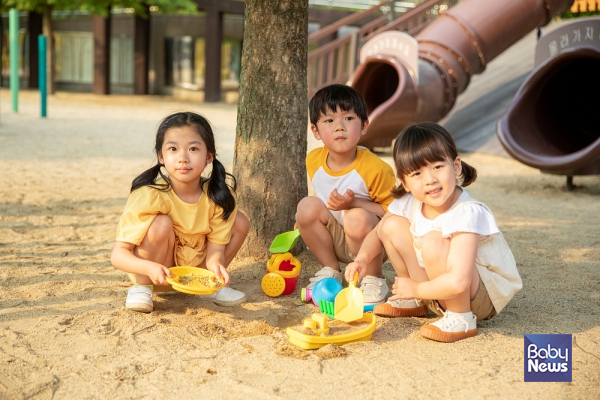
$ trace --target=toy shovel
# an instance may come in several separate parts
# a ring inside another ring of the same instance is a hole
[[[335,319],[336,319],[346,322],[351,322],[362,318],[364,309],[364,296],[362,291],[356,287],[358,276],[358,271],[354,276],[353,280],[349,282],[349,286],[339,292],[335,298],[334,304],[335,310]]]
[[[295,246],[300,235],[299,229],[295,229],[297,230],[287,232],[277,235],[270,246],[269,251],[274,254],[279,253],[285,253],[290,251]]]

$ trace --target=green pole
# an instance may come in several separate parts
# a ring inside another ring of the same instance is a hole
[[[10,53],[9,57],[10,61],[10,87],[13,112],[18,113],[18,102],[19,80],[18,70],[19,64],[19,45],[18,41],[19,23],[18,9],[12,8],[9,12],[9,33]]]
[[[45,118],[47,116],[46,112],[47,102],[47,92],[46,71],[47,67],[46,58],[46,51],[47,43],[45,35],[38,35],[38,81],[40,93],[41,118]]]

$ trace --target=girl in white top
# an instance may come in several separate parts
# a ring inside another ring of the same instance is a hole
[[[375,307],[374,314],[391,317],[424,316],[428,313],[427,306],[442,318],[434,323],[422,326],[420,332],[424,337],[443,342],[451,342],[473,336],[477,333],[476,320],[489,319],[496,315],[522,286],[514,258],[496,223],[493,215],[487,206],[471,197],[461,186],[467,186],[477,178],[476,170],[461,160],[451,137],[445,129],[435,123],[426,122],[407,127],[396,139],[393,154],[400,184],[392,190],[394,200],[380,223],[365,239],[354,262],[346,267],[346,280],[358,271],[360,281],[368,262],[384,248],[397,274],[391,296],[386,303]]]

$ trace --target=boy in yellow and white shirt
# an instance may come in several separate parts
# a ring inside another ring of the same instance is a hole
[[[366,235],[375,227],[393,199],[389,192],[395,185],[396,179],[391,167],[367,149],[356,145],[366,132],[369,122],[367,117],[366,104],[360,93],[346,85],[335,84],[319,90],[311,100],[309,105],[311,129],[316,139],[323,141],[324,146],[311,151],[306,158],[307,171],[316,196],[308,196],[299,202],[296,215],[296,223],[304,242],[323,266],[310,281],[309,288],[321,279],[332,277],[341,282],[342,278],[340,263],[349,263],[353,261]],[[360,283],[365,297],[365,309],[368,310],[386,300],[389,290],[381,269],[384,253],[369,262],[367,274]]]

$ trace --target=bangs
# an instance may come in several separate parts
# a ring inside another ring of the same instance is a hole
[[[338,108],[343,112],[354,112],[362,122],[368,120],[366,108],[366,104],[361,94],[354,89],[346,85],[336,84],[320,89],[309,102],[310,122],[315,126],[320,118],[330,112],[333,113],[337,112]]]
[[[444,161],[448,159],[449,152],[440,141],[430,135],[408,134],[404,134],[396,141],[394,152],[394,157],[399,177],[403,177],[425,166],[429,163]]]
[[[326,103],[323,103],[318,111],[321,116],[327,115],[325,114],[329,113],[333,113],[337,112],[338,107],[342,112],[356,112],[353,103],[347,98],[341,98],[337,99],[332,97],[333,98],[326,99]]]

